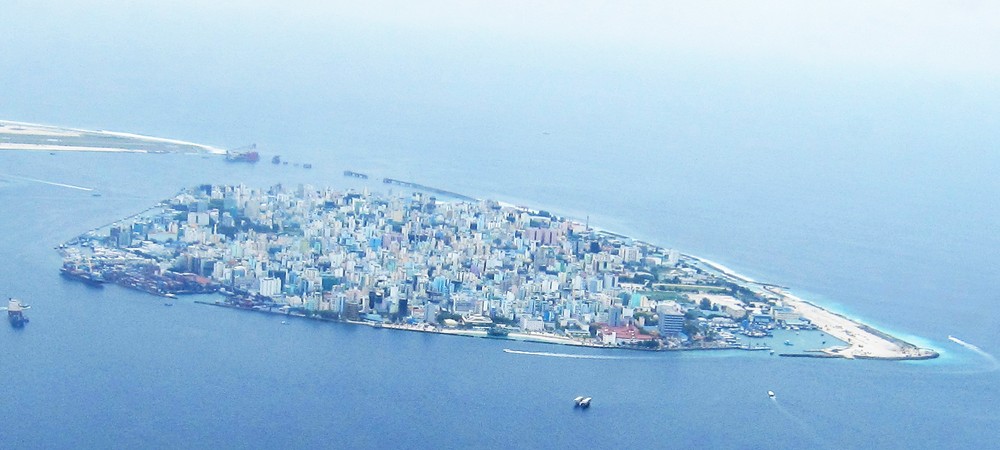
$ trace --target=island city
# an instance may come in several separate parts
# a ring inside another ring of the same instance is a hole
[[[85,233],[58,247],[64,259],[62,275],[97,287],[109,282],[162,297],[168,307],[181,294],[214,294],[199,303],[251,311],[409,331],[520,340],[579,346],[644,350],[747,350],[787,356],[862,359],[927,359],[937,357],[936,351],[919,347],[796,296],[780,286],[754,281],[714,262],[590,226],[587,220],[573,220],[550,212],[469,197],[398,180],[384,179],[385,192],[277,185],[262,190],[245,186],[204,185],[190,188],[138,214]],[[344,176],[367,179],[367,175],[348,171]]]

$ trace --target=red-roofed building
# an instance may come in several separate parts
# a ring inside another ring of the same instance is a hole
[[[603,324],[598,334],[602,342],[613,345],[624,344],[635,344],[655,340],[654,336],[646,334],[641,334],[641,329],[631,325],[620,327],[611,327]]]

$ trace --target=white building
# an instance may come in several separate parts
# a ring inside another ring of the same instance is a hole
[[[260,279],[259,284],[259,291],[260,295],[271,297],[278,295],[281,291],[281,282],[278,278],[272,277],[266,277]]]

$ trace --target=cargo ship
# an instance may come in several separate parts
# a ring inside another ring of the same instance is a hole
[[[256,150],[256,144],[250,144],[250,145],[236,149],[226,151],[226,162],[244,162],[255,163],[259,161],[259,154]]]
[[[103,285],[106,281],[101,274],[66,266],[65,266],[60,269],[61,274],[65,277],[81,281],[91,286],[98,287],[103,287]]]
[[[12,326],[16,328],[22,327],[29,322],[29,319],[23,315],[23,310],[28,308],[28,306],[21,304],[20,300],[10,297],[7,308],[9,321]]]

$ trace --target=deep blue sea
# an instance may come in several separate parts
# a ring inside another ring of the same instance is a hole
[[[1000,211],[999,92],[981,79],[851,67],[819,70],[785,61],[731,61],[708,55],[537,43],[527,40],[342,23],[333,28],[254,17],[225,28],[210,17],[192,21],[177,11],[101,8],[51,6],[41,12],[25,2],[0,16],[0,26],[16,39],[0,40],[0,118],[171,137],[231,148],[258,142],[264,160],[255,166],[190,155],[0,153],[0,297],[16,296],[33,305],[25,329],[0,326],[1,448],[581,448],[992,448],[1000,437],[1000,366],[994,356],[1000,351]],[[938,360],[919,362],[809,360],[738,352],[652,354],[604,351],[400,332],[302,321],[280,326],[280,318],[199,305],[184,297],[166,308],[161,299],[113,286],[97,290],[59,277],[60,258],[53,247],[89,229],[135,213],[193,183],[234,183],[365,187],[340,175],[345,168],[373,174],[369,189],[383,189],[382,176],[549,210],[660,245],[712,259],[759,280],[790,286],[795,293],[942,353]],[[505,354],[503,348],[616,357],[591,359]],[[5,175],[97,188],[101,196]],[[571,408],[577,395],[593,396],[595,405],[585,412]],[[271,165],[272,154],[315,168]],[[950,341],[953,334],[979,350]],[[44,15],[46,27],[29,27]]]

